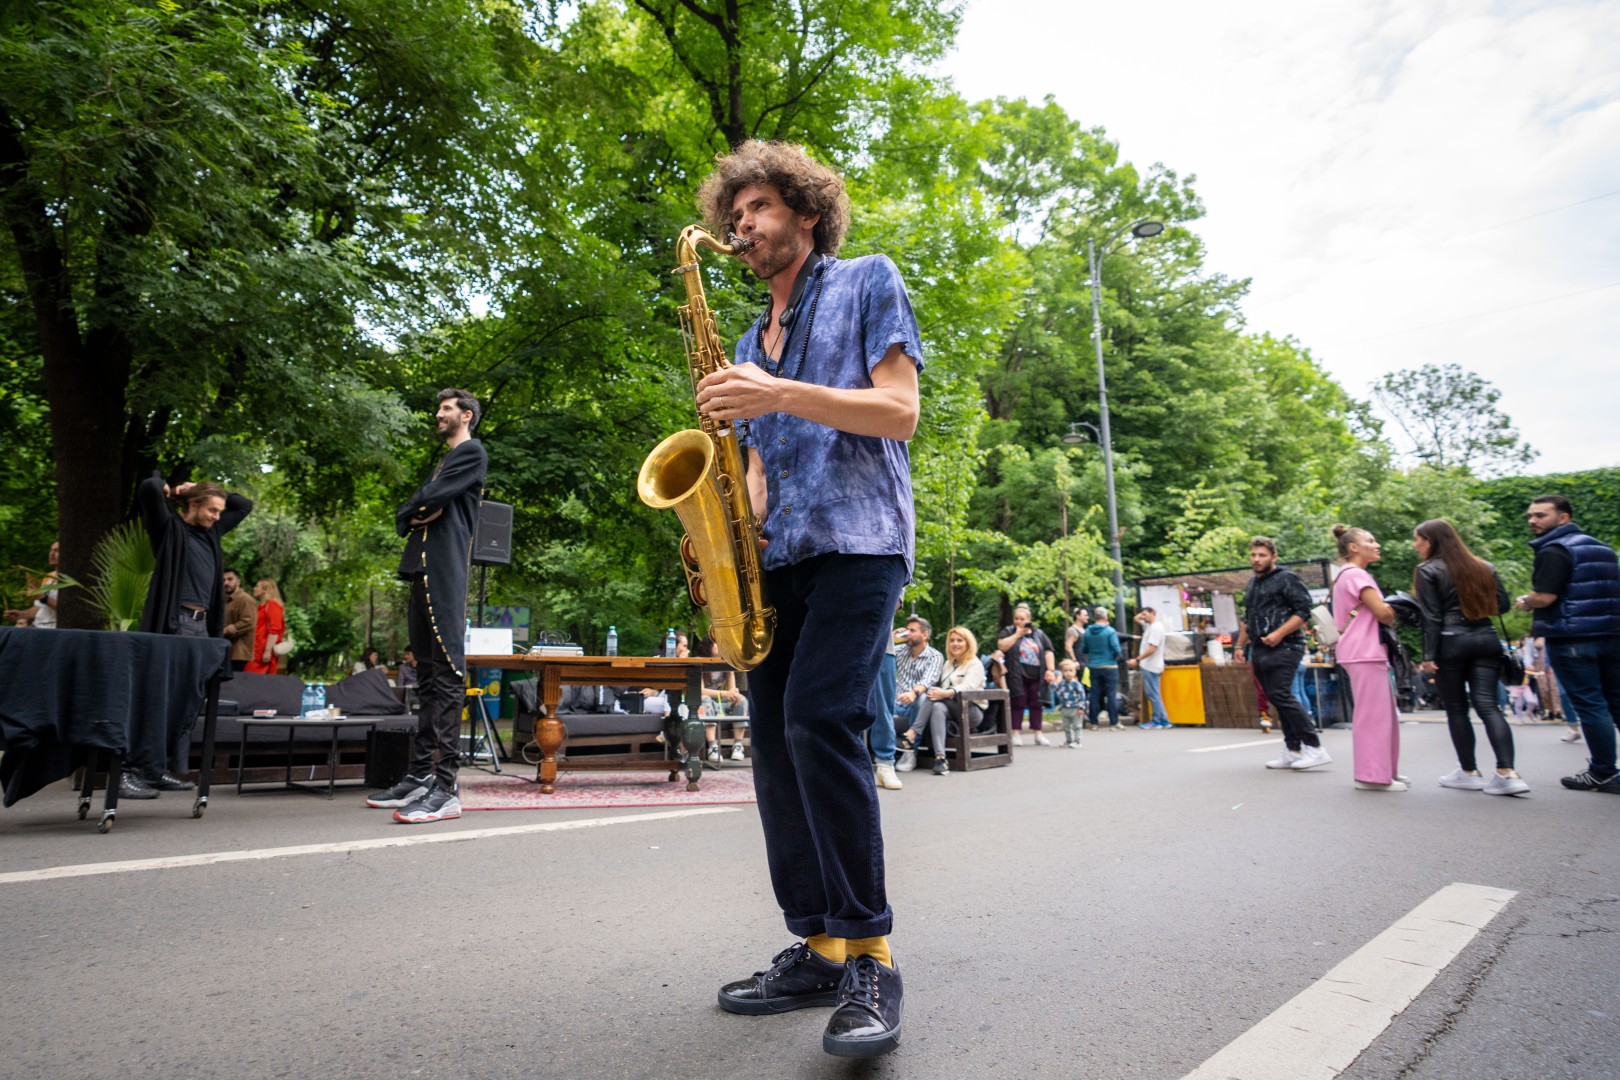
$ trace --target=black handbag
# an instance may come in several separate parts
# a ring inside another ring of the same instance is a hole
[[[1500,660],[1500,677],[1504,684],[1510,686],[1524,685],[1526,678],[1526,669],[1522,659],[1512,648],[1506,639],[1505,625],[1499,615],[1497,620],[1502,630],[1502,636],[1499,640],[1502,652]]]

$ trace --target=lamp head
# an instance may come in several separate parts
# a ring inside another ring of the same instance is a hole
[[[1131,229],[1133,236],[1140,239],[1150,238],[1164,232],[1165,226],[1162,222],[1146,220],[1135,224]]]

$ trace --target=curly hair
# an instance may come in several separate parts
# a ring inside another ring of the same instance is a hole
[[[701,184],[697,198],[699,207],[710,227],[724,234],[732,230],[733,208],[737,193],[748,186],[769,185],[776,189],[789,209],[799,215],[820,215],[813,229],[814,250],[818,254],[836,255],[849,225],[849,203],[841,175],[811,159],[802,146],[785,142],[749,140],[716,160],[716,168]]]

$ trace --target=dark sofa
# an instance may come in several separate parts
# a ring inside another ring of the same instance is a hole
[[[244,718],[252,720],[254,711],[273,708],[278,716],[291,719],[300,715],[304,682],[294,676],[240,673],[221,685],[213,767],[214,782],[234,781],[240,753]],[[327,703],[351,717],[377,718],[379,729],[415,729],[416,717],[407,709],[403,692],[389,686],[383,671],[369,670],[326,686]],[[243,778],[245,782],[279,781],[285,773],[287,729],[258,724],[249,729]],[[294,768],[318,767],[323,777],[331,740],[330,730],[294,730]],[[365,741],[360,728],[340,741],[339,779],[364,776]],[[199,716],[193,729],[192,762],[198,768],[203,748],[203,718]]]

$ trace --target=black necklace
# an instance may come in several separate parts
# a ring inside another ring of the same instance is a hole
[[[811,330],[825,279],[826,256],[818,259],[811,270],[811,274],[815,279],[815,289],[812,295],[809,310],[804,321],[800,347],[796,363],[791,372],[784,372],[786,356],[776,360],[771,358],[766,347],[764,333],[769,321],[770,309],[769,300],[759,323],[758,335],[764,368],[772,376],[796,380],[802,371],[807,354]],[[791,303],[784,312],[782,321],[784,340],[778,343],[785,347],[785,340],[791,333],[797,320],[796,313],[799,303]],[[802,301],[802,293],[793,299]]]

